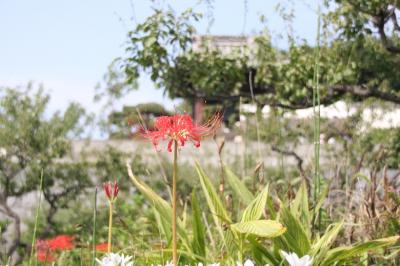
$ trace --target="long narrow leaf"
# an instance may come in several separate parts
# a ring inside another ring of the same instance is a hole
[[[163,220],[163,222],[171,228],[172,214],[172,207],[168,203],[149,187],[145,184],[141,182],[138,178],[133,175],[130,165],[127,163],[128,174],[132,181],[139,190],[149,201],[153,203],[155,209],[159,212],[160,216]],[[190,249],[188,241],[188,236],[185,229],[184,229],[182,221],[179,218],[177,221],[177,232],[180,239],[186,248]]]
[[[286,230],[286,228],[280,223],[276,221],[272,220],[257,220],[253,221],[243,222],[233,224],[230,226],[232,230],[242,234],[246,234],[253,235],[259,237],[273,238],[282,235]]]
[[[204,257],[206,257],[206,247],[205,240],[206,236],[205,235],[206,233],[204,225],[201,219],[201,213],[198,201],[195,192],[193,192],[192,195],[192,216],[193,238],[192,244],[194,252]]]
[[[264,211],[267,201],[268,197],[269,185],[268,183],[267,185],[261,192],[249,205],[244,211],[242,217],[241,222],[245,222],[252,221],[260,219]]]
[[[241,200],[245,205],[249,205],[254,199],[255,198],[253,194],[249,191],[243,182],[226,166],[224,166],[224,170],[226,175],[227,181],[229,185],[233,190],[235,193]]]
[[[283,206],[281,206],[280,216],[280,220],[287,230],[281,237],[286,246],[290,247],[291,251],[293,251],[299,255],[299,256],[303,256],[309,253],[311,246],[310,241],[302,225],[298,219],[292,214],[290,210]]]
[[[225,245],[229,252],[234,251],[235,247],[234,239],[237,237],[231,231],[224,228],[226,224],[227,225],[231,224],[231,220],[226,209],[224,207],[212,183],[209,178],[204,172],[201,168],[197,162],[196,165],[196,169],[200,180],[201,186],[207,202],[208,206],[210,209],[216,228],[220,235]]]
[[[311,214],[309,210],[309,205],[307,187],[305,182],[303,182],[298,191],[295,198],[292,203],[291,208],[292,213],[294,213],[296,217],[299,217],[299,219],[302,223],[307,225],[311,224]],[[309,238],[311,237],[311,231],[310,227],[305,227],[307,228],[304,228],[306,233]]]
[[[356,256],[362,255],[363,253],[379,249],[393,245],[400,240],[400,236],[393,236],[391,237],[378,239],[369,241],[351,246],[334,248],[328,252],[326,257],[324,261],[323,260],[323,265],[331,265],[334,263],[341,262]]]
[[[231,223],[230,218],[227,211],[224,207],[213,185],[208,177],[197,163],[196,164],[196,168],[200,181],[207,202],[212,214],[215,224],[219,227],[221,227],[222,223]]]
[[[317,241],[312,245],[311,251],[309,255],[311,255],[314,259],[314,263],[318,266],[318,262],[323,260],[324,259],[325,259],[326,254],[338,235],[343,226],[343,222],[342,222],[335,224],[331,225],[331,228],[328,228],[323,236]]]
[[[255,237],[249,237],[248,239],[250,243],[253,256],[257,263],[257,265],[264,265],[265,263],[264,259],[263,258],[268,261],[269,264],[275,266],[279,265],[280,263],[272,253],[265,247],[257,241]]]

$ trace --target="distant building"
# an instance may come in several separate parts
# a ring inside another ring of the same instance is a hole
[[[210,51],[218,51],[224,56],[228,57],[234,55],[241,54],[250,55],[250,50],[254,48],[255,44],[254,37],[246,36],[215,35],[195,35],[193,38],[193,51],[197,52]],[[196,98],[193,102],[192,110],[194,119],[196,123],[201,123],[204,118],[204,106],[207,104],[215,104],[219,103],[217,99],[212,99]],[[231,112],[234,110],[225,110],[225,112]]]
[[[193,39],[193,49],[195,52],[199,52],[203,51],[207,49],[213,51],[218,50],[223,56],[229,56],[236,53],[248,53],[251,48],[254,48],[255,43],[254,41],[254,37],[244,36],[215,35],[195,35]]]

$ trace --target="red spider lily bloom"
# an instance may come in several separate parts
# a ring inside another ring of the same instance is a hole
[[[56,255],[55,257],[54,252],[58,251],[69,250],[74,248],[74,243],[73,245],[74,236],[60,235],[53,238],[44,240],[37,240],[36,245],[37,253],[37,257],[40,262],[51,262],[55,260],[56,260]]]
[[[42,262],[43,263],[52,262],[56,260],[56,258],[51,252],[47,251],[37,251],[37,257],[38,261]]]
[[[180,146],[184,146],[186,141],[192,141],[196,148],[200,146],[200,142],[202,138],[214,134],[216,130],[221,123],[221,115],[218,114],[216,115],[204,125],[195,125],[190,115],[184,114],[178,114],[171,116],[161,116],[156,118],[154,124],[155,130],[151,131],[146,131],[144,135],[146,138],[150,139],[156,148],[160,140],[168,140],[168,144],[167,149],[170,153],[172,150],[172,146],[175,140]]]
[[[46,262],[51,262],[55,260],[55,258],[51,251],[50,252],[50,248],[47,242],[47,240],[37,240],[36,242],[36,246],[37,254],[36,254],[38,261],[45,263]]]
[[[41,251],[45,251],[49,249],[49,247],[47,241],[48,240],[40,240],[40,239],[36,241],[36,249]]]
[[[99,251],[103,252],[107,252],[108,247],[108,243],[99,243],[101,244],[97,244],[95,247],[96,250]]]
[[[73,245],[74,236],[60,235],[54,238],[50,239],[47,240],[47,243],[50,249],[51,250],[55,251],[56,250],[61,250],[59,251],[65,250],[69,250],[74,248],[74,243]]]
[[[113,183],[109,181],[105,183],[103,183],[103,188],[109,201],[114,201],[117,197],[119,190],[118,184],[115,180],[114,183]]]

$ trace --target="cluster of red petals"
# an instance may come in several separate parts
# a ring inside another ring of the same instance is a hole
[[[109,200],[110,201],[114,201],[117,197],[119,190],[118,184],[115,180],[113,184],[111,181],[107,181],[109,182],[103,183],[103,188],[107,197]]]
[[[108,243],[99,243],[101,244],[97,244],[95,247],[95,248],[97,251],[106,252],[108,251]]]
[[[168,144],[167,149],[170,153],[172,150],[172,146],[175,141],[181,146],[185,145],[186,141],[192,141],[196,148],[200,146],[200,142],[203,137],[213,134],[219,126],[221,122],[221,116],[219,115],[214,116],[210,121],[203,125],[195,125],[190,115],[184,114],[177,114],[172,116],[162,116],[155,119],[154,127],[155,129],[151,131],[146,131],[144,134],[145,137],[151,140],[153,144],[157,147],[160,140],[168,140]]]
[[[37,253],[37,257],[39,261],[44,262],[49,262],[54,261],[57,257],[53,254],[57,251],[61,251],[73,249],[75,246],[73,242],[74,238],[73,236],[64,235],[60,235],[53,238],[44,240],[37,240],[36,245]]]
[[[53,253],[46,251],[38,251],[37,253],[37,257],[38,261],[45,263],[48,262],[52,262],[56,260],[56,256],[53,255]]]
[[[55,251],[58,250],[62,251],[63,250],[69,250],[74,248],[74,243],[73,245],[74,236],[60,235],[54,238],[47,240],[47,242],[51,250]]]

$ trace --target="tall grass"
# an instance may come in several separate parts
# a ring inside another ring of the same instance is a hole
[[[320,50],[320,23],[321,17],[319,4],[317,13],[318,17],[317,28],[316,45],[315,54],[314,75],[313,80],[314,84],[313,89],[313,102],[314,124],[314,174],[313,181],[314,185],[313,196],[314,204],[316,204],[318,197],[320,193],[321,182],[320,169],[320,88],[319,84]],[[314,227],[320,223],[320,213],[315,215],[319,216],[314,218]]]
[[[96,225],[97,213],[97,193],[98,191],[96,186],[94,196],[93,216],[93,228],[92,243],[93,247],[92,266],[95,266],[96,258],[96,229],[97,223]]]
[[[41,202],[43,186],[43,170],[42,168],[40,180],[39,198],[38,205],[36,211],[35,220],[32,238],[31,245],[31,250],[30,254],[29,261],[28,265],[30,266],[32,261],[32,256],[34,255],[36,239],[37,228],[39,216],[39,214],[41,206]],[[37,260],[36,263],[37,265]]]

